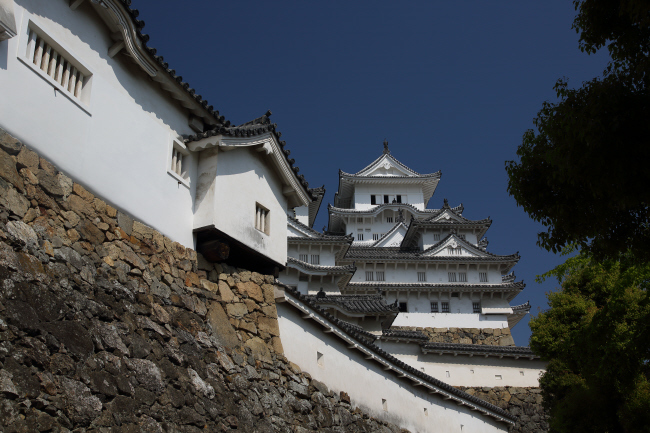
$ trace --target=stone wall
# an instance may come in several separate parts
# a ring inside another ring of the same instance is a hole
[[[510,432],[525,433],[542,433],[548,431],[548,417],[542,405],[542,398],[540,388],[499,387],[489,388],[475,388],[457,387],[468,393],[495,405],[507,411],[512,415],[518,418],[515,426],[510,428]]]
[[[429,341],[439,343],[475,344],[484,345],[507,346],[514,346],[515,344],[510,332],[510,328],[432,328],[395,326],[390,329],[409,331],[420,331],[429,337]]]
[[[335,394],[284,358],[279,336],[272,278],[223,265],[212,266],[192,251],[113,208],[71,180],[43,159],[0,130],[0,430],[5,432],[64,431],[164,432],[239,431],[253,432],[360,431],[399,432],[400,428],[372,419],[351,405],[346,393]]]

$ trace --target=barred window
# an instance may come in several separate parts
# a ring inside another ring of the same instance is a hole
[[[363,223],[363,219],[362,217],[358,217],[357,219],[357,223]]]
[[[426,280],[426,276],[425,272],[417,272],[418,283],[419,282],[425,282]]]
[[[385,276],[384,271],[377,271],[376,274],[376,280],[379,281],[385,281]]]
[[[259,204],[256,204],[255,224],[255,228],[260,231],[268,235],[270,231],[269,210],[265,208]]]
[[[312,254],[311,257],[311,264],[318,265],[320,264],[319,258],[321,257],[317,254],[316,255]]]
[[[441,305],[443,314],[444,313],[449,313],[450,309],[449,308],[449,302],[442,302]]]
[[[378,233],[373,233],[373,240],[376,241],[380,239],[380,234]]]
[[[467,273],[465,272],[459,272],[458,275],[458,281],[461,282],[467,282]]]
[[[308,263],[308,254],[299,254],[299,260],[304,262]]]
[[[393,217],[387,217],[386,220],[387,223],[392,223],[393,221]]]
[[[488,282],[488,279],[487,272],[479,272],[479,278],[480,282]]]
[[[464,234],[459,234],[458,237],[463,240],[466,240],[466,235]]]
[[[366,281],[374,281],[374,275],[373,271],[365,271]]]
[[[450,246],[448,248],[448,254],[451,255],[461,255],[462,253],[462,248],[460,247],[454,248]]]
[[[440,233],[434,233],[433,236],[433,240],[436,241],[440,241]]]
[[[456,272],[448,272],[448,281],[451,282],[455,282],[457,281],[456,276]]]
[[[473,302],[473,313],[481,313],[480,302]]]
[[[437,300],[436,302],[431,302],[430,304],[431,308],[431,312],[434,313],[438,313],[439,311],[438,304]]]
[[[358,233],[357,236],[357,240],[359,241],[363,241],[364,239],[364,234],[362,233]]]

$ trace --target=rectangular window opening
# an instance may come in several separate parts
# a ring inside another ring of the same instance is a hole
[[[440,241],[440,233],[434,233],[433,236],[433,240],[436,241]]]
[[[396,195],[396,199],[397,203],[402,203],[402,196],[400,195]]]
[[[481,311],[480,302],[473,302],[473,313],[480,313]]]
[[[428,416],[428,409],[426,408],[424,408],[424,416]]]
[[[370,196],[371,200],[371,205],[375,205],[377,204],[376,195],[372,195]]]
[[[426,280],[426,273],[424,272],[417,272],[417,276],[418,282],[425,282]]]
[[[495,380],[502,380],[502,375],[495,375]]]
[[[399,312],[408,312],[407,303],[408,302],[399,302],[398,307],[399,305]]]
[[[376,274],[376,281],[385,281],[385,276],[384,271],[377,271]]]
[[[458,298],[460,298],[460,293],[458,292],[452,292],[451,295],[451,297]]]
[[[363,241],[364,239],[364,234],[362,233],[358,233],[357,236],[357,240],[359,241]]]
[[[304,262],[308,263],[308,254],[299,254],[299,260]]]
[[[374,272],[372,271],[366,271],[365,273],[366,281],[374,281]]]
[[[384,204],[386,204],[390,203],[388,194],[383,196],[384,200]]]
[[[325,366],[324,365],[324,355],[320,352],[317,351],[317,365],[321,367]]]
[[[439,309],[438,302],[431,302],[430,305],[432,314],[433,313],[438,313],[439,311]]]
[[[387,223],[393,223],[393,217],[387,217],[386,220]]]
[[[262,206],[258,203],[256,203],[255,224],[255,228],[260,231],[268,235],[270,234],[270,219],[269,210]]]
[[[382,399],[382,409],[385,411],[389,410],[387,408],[387,401],[386,399]]]
[[[379,233],[374,233],[373,236],[373,240],[376,241],[380,239],[380,237]]]
[[[488,282],[488,277],[487,272],[479,272],[479,281],[482,282]]]
[[[446,377],[450,377],[450,371],[446,371]]]
[[[442,312],[445,313],[449,313],[450,309],[449,308],[449,302],[442,302],[441,304]]]
[[[316,254],[312,254],[311,257],[311,264],[315,265],[319,265],[320,263],[320,255]]]
[[[358,218],[357,219],[357,223],[363,223],[364,221],[364,219],[360,217]]]
[[[455,282],[457,281],[456,276],[456,272],[448,272],[448,282]]]

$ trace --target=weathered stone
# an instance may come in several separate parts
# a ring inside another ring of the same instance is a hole
[[[2,150],[10,155],[18,155],[22,147],[22,143],[14,137],[7,133],[7,132],[0,128],[0,147]]]
[[[210,324],[213,332],[221,344],[227,347],[234,347],[240,343],[236,333],[229,320],[228,317],[221,306],[218,302],[212,302],[209,307],[206,319]]]
[[[267,346],[263,340],[258,337],[253,337],[245,342],[245,345],[250,348],[252,353],[255,358],[270,364],[273,362],[269,351]]]
[[[143,224],[138,221],[133,221],[132,231],[132,235],[146,239],[151,239],[153,236],[153,229]]]
[[[0,197],[0,204],[6,208],[13,213],[21,217],[25,216],[29,208],[30,204],[28,199],[13,188],[8,185],[4,192],[1,184],[0,186],[0,193],[3,193]]]
[[[38,169],[39,163],[39,158],[38,154],[34,152],[23,146],[17,156],[17,161],[18,165],[22,167],[26,167],[32,170]]]
[[[261,288],[256,284],[251,281],[246,282],[240,282],[235,284],[239,293],[247,296],[253,299],[258,302],[264,302],[264,297]]]
[[[125,358],[125,365],[136,374],[136,378],[141,385],[146,389],[157,394],[161,393],[164,388],[164,383],[162,380],[161,370],[152,361],[144,359],[133,359]]]
[[[103,344],[105,348],[119,351],[123,355],[129,355],[129,351],[128,349],[119,336],[117,330],[115,326],[111,324],[107,324],[102,322],[98,322],[95,326],[95,331],[101,339]]]
[[[237,318],[240,318],[248,314],[248,310],[245,304],[243,303],[232,303],[234,304],[230,304],[226,305],[226,310],[229,316]]]
[[[514,346],[515,344],[513,337],[509,335],[506,335],[499,340],[499,345],[502,346]]]
[[[280,332],[278,323],[277,319],[270,318],[266,317],[260,317],[258,320],[258,329],[261,331],[266,332],[274,336],[280,336]]]
[[[133,228],[134,221],[133,220],[130,216],[122,212],[118,211],[117,215],[117,219],[119,227],[129,236],[131,236]]]
[[[16,238],[21,240],[29,248],[36,248],[38,245],[38,238],[34,230],[28,225],[21,221],[11,221],[6,224],[7,232]]]
[[[92,244],[97,245],[103,243],[105,239],[104,233],[96,226],[92,223],[85,219],[79,223],[76,229],[82,237]]]

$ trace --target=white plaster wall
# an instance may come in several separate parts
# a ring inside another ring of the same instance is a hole
[[[400,194],[407,197],[405,201],[403,196],[402,202],[410,204],[421,210],[425,209],[422,188],[415,185],[390,185],[381,183],[381,178],[378,178],[376,184],[370,185],[356,185],[353,197],[354,209],[363,210],[369,209],[375,205],[371,205],[371,195],[395,195]]]
[[[299,281],[299,273],[296,269],[287,267],[279,276],[280,281],[288,286],[297,287],[301,294],[309,294],[316,295],[321,288],[328,294],[335,295],[340,295],[340,290],[337,284],[337,282],[340,276],[333,277],[328,275],[322,276],[312,276],[310,281]]]
[[[300,206],[295,208],[294,207],[295,215],[296,219],[299,221],[303,224],[309,226],[309,210],[307,206]]]
[[[426,249],[436,244],[437,244],[449,234],[449,230],[444,230],[424,229],[422,233],[421,244],[420,246],[422,250]],[[476,234],[469,230],[459,230],[456,232],[460,235],[464,234],[466,237],[466,241],[472,244],[477,245],[478,240]],[[434,233],[439,233],[439,240],[434,240]]]
[[[412,386],[409,382],[399,379],[371,360],[365,360],[360,352],[347,348],[341,340],[331,334],[325,334],[313,321],[301,319],[299,312],[287,303],[277,303],[279,325],[283,348],[288,359],[336,392],[343,391],[348,392],[353,407],[357,406],[373,417],[394,423],[413,432],[488,432],[507,431],[507,425],[429,393],[424,388]],[[323,354],[322,365],[317,363],[317,351]],[[382,408],[382,399],[386,399],[387,411]],[[429,412],[425,417],[424,408]]]
[[[508,328],[507,315],[490,315],[454,313],[425,313],[418,312],[414,313],[399,313],[392,326],[426,327],[437,328]]]
[[[15,11],[20,35],[0,44],[0,86],[2,90],[0,101],[0,126],[46,158],[75,180],[106,201],[186,246],[193,247],[192,222],[193,182],[188,188],[166,172],[171,160],[172,137],[192,133],[187,123],[188,113],[162,92],[157,84],[151,82],[146,74],[121,54],[111,59],[106,53],[112,43],[105,25],[86,2],[75,11],[70,10],[67,1],[17,0]],[[80,61],[87,65],[93,74],[88,112],[84,111],[17,58],[19,42],[26,37],[23,27],[26,10],[48,35],[67,48]],[[196,175],[196,161],[191,155],[187,160],[190,178]]]
[[[386,282],[393,283],[405,283],[418,282],[417,272],[425,272],[426,282],[435,283],[448,283],[449,287],[453,289],[454,284],[466,284],[458,281],[456,283],[450,282],[448,272],[467,272],[467,284],[491,284],[498,285],[502,284],[501,273],[495,265],[489,268],[485,265],[462,265],[450,264],[446,266],[442,265],[436,269],[436,265],[429,266],[425,263],[420,264],[410,263],[388,263],[382,267],[373,265],[375,263],[363,263],[357,260],[357,265],[359,269],[351,281],[356,282],[365,282],[365,270],[384,270],[385,274]],[[480,283],[479,272],[488,272],[488,283]]]
[[[335,266],[335,256],[339,249],[339,246],[325,245],[320,245],[309,242],[302,245],[297,245],[293,244],[289,246],[287,254],[292,257],[299,259],[299,254],[307,254],[311,260],[311,254],[318,254],[320,257],[320,265],[325,266]]]
[[[545,371],[546,362],[527,358],[516,359],[508,357],[500,358],[491,356],[487,358],[479,355],[474,356],[446,354],[423,354],[418,344],[383,341],[378,341],[376,344],[392,355],[411,366],[453,386],[480,387],[514,386],[519,387],[538,387],[540,374]]]
[[[270,156],[249,147],[242,147],[227,151],[219,151],[215,187],[214,225],[220,230],[260,253],[283,265],[287,262],[287,200],[282,193],[282,182],[271,165]],[[270,230],[268,235],[255,228],[256,202],[269,210]]]

